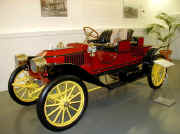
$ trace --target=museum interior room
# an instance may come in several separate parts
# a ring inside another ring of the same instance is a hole
[[[71,134],[159,134],[180,134],[179,120],[180,110],[180,69],[180,27],[180,0],[27,0],[1,0],[0,9],[0,58],[1,62],[0,71],[0,134],[52,134],[56,133]]]

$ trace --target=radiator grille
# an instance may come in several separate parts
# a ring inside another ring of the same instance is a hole
[[[80,54],[66,55],[65,58],[65,63],[71,63],[77,65],[81,65],[85,64],[84,53],[78,53]]]

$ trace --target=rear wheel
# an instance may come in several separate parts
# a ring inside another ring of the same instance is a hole
[[[36,80],[30,76],[26,66],[26,64],[15,69],[11,75],[9,81],[8,85],[8,89],[9,93],[13,100],[22,105],[29,105],[34,104],[39,97],[40,94],[42,90],[45,86],[46,85],[41,84],[40,81]]]
[[[87,106],[88,97],[87,94],[87,90],[83,82],[79,80],[79,78],[70,75],[66,75],[56,79],[50,83],[49,84],[45,89],[40,96],[40,98],[37,105],[37,113],[40,120],[43,125],[47,128],[54,131],[60,131],[71,127],[80,119],[84,112]]]
[[[158,64],[153,64],[153,65],[148,74],[148,82],[151,88],[156,89],[160,88],[162,85],[164,81],[166,76],[167,70],[166,68]]]

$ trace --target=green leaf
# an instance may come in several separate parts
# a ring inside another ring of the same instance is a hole
[[[177,29],[180,28],[180,24],[175,24],[174,28],[174,32],[176,32]]]
[[[161,36],[161,30],[166,28],[162,25],[158,24],[152,24],[148,26],[145,30],[146,33],[149,34],[156,34],[157,36]]]
[[[160,37],[161,37],[161,33],[156,31],[156,33],[154,30],[154,33],[158,35]]]
[[[156,16],[156,18],[161,20],[165,22],[165,24],[167,24],[169,31],[170,31],[174,22],[175,22],[175,18],[171,16],[167,15],[169,14],[164,13],[160,13],[160,14]]]
[[[157,39],[163,42],[163,38],[159,37]]]
[[[153,28],[154,27],[150,26],[146,28],[145,31],[148,35],[149,34],[152,32]]]
[[[168,42],[168,40],[172,38],[174,34],[175,33],[170,33],[164,37],[163,42]]]
[[[177,29],[180,28],[180,24],[176,24],[176,18],[168,15],[169,14],[164,13],[160,13],[160,14],[156,16],[156,18],[163,21],[165,25],[159,24],[152,24],[148,25],[147,29],[146,27],[146,31],[148,34],[152,34],[155,35],[156,39],[157,39],[163,43],[161,44],[169,44],[170,41],[173,41],[172,38],[174,36]],[[165,37],[164,35],[165,33]],[[169,45],[168,46],[169,48]]]
[[[165,29],[165,26],[164,26],[160,24],[152,24],[149,26],[151,26],[156,29]]]

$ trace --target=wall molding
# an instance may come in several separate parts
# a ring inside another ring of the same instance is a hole
[[[16,38],[27,38],[36,37],[51,36],[63,35],[67,35],[78,34],[76,35],[82,34],[83,30],[82,33],[80,29],[78,30],[79,29],[74,29],[72,30],[64,30],[48,31],[44,31],[32,32],[16,33],[12,33],[0,34],[0,39]]]
[[[53,36],[57,36],[58,34],[58,36],[63,35],[63,36],[74,35],[78,35],[83,34],[83,29],[79,28],[75,29],[64,29],[60,30],[44,31],[30,32],[14,33],[10,33],[0,34],[0,39],[4,39],[19,38],[24,38],[39,37]],[[100,32],[104,30],[107,29],[120,28],[118,27],[111,27],[109,28],[98,28],[96,29],[99,33]],[[137,32],[143,32],[144,28],[131,28],[133,29]],[[122,27],[119,29],[123,29]],[[126,26],[125,28],[127,28]]]

